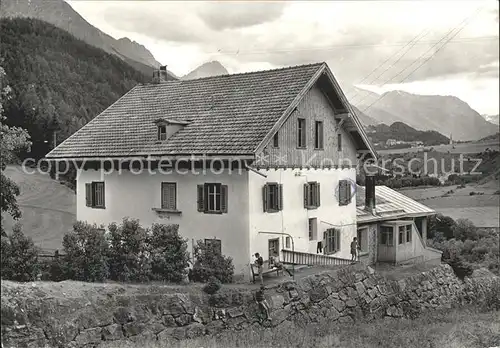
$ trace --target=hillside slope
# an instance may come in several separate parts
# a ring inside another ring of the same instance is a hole
[[[157,68],[161,65],[147,49],[142,45],[125,37],[117,40],[93,26],[89,23],[66,2],[63,0],[2,0],[0,8],[0,17],[27,17],[39,19],[52,24],[66,31],[91,45],[102,49],[108,53],[118,56],[134,67],[148,76],[151,76],[153,68]],[[175,78],[172,73],[171,78]]]
[[[369,136],[374,143],[385,143],[388,139],[392,139],[410,142],[415,141],[422,141],[426,145],[436,145],[449,143],[449,138],[435,131],[420,131],[401,122],[395,122],[389,126],[383,123],[378,125],[368,127]]]
[[[72,190],[56,181],[51,179],[48,175],[44,175],[39,173],[29,174],[22,170],[21,166],[8,166],[5,171],[5,175],[19,185],[21,193],[17,199],[23,215],[19,222],[22,224],[24,233],[33,238],[36,245],[46,250],[62,249],[62,239],[65,233],[72,230],[72,226],[76,219],[76,195]],[[8,234],[12,232],[12,227],[16,222],[7,214],[5,214],[4,227]]]
[[[77,39],[65,31],[40,20],[23,18],[7,19],[0,19],[0,51],[4,60],[2,64],[7,74],[7,82],[12,89],[11,99],[5,106],[5,114],[10,125],[20,126],[28,130],[33,140],[33,155],[42,156],[46,154],[52,139],[52,132],[56,129],[59,143],[87,123],[138,83],[149,81],[150,77],[145,76],[117,57]]]

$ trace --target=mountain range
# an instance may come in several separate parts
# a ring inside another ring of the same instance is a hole
[[[425,132],[436,132],[439,136],[430,138],[445,140],[451,136],[454,140],[476,140],[494,134],[498,131],[498,126],[488,121],[465,102],[454,96],[426,95],[418,95],[400,91],[387,92],[381,95],[350,85],[346,90],[346,94],[362,123],[366,126],[373,126],[381,124],[390,125],[395,123],[404,124],[415,130]],[[181,79],[215,76],[228,73],[226,68],[216,60],[202,65]],[[395,137],[399,140],[396,133],[392,132]]]
[[[454,140],[475,140],[494,134],[498,131],[498,116],[482,116],[463,101],[453,96],[425,95],[418,95],[400,91],[387,92],[381,95],[353,86],[342,86],[364,126],[372,126],[380,124],[390,125],[396,122],[401,122],[417,130],[424,131],[436,131],[447,136],[452,136]],[[161,65],[145,47],[127,38],[116,39],[96,28],[89,23],[68,4],[62,0],[3,0],[0,9],[0,17],[33,17],[52,24],[68,32],[77,38],[120,58],[146,77],[151,77],[154,69]],[[227,74],[227,70],[219,61],[212,61],[203,64],[180,79],[185,80]],[[169,78],[174,79],[179,78],[173,72],[169,71]]]
[[[125,38],[116,39],[96,28],[89,23],[65,1],[61,0],[2,0],[0,7],[0,18],[5,17],[27,17],[42,20],[62,29],[68,32],[77,38],[93,46],[103,49],[104,51],[119,57],[137,70],[148,76],[152,76],[154,70],[161,65],[147,49],[142,45],[125,37]],[[178,79],[173,73],[169,72],[171,78]]]

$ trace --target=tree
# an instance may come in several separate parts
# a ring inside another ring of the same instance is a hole
[[[4,175],[4,171],[8,163],[13,163],[16,159],[16,154],[31,147],[30,137],[26,130],[18,127],[9,127],[4,122],[6,118],[3,114],[3,106],[9,97],[10,87],[5,84],[5,70],[0,66],[0,123],[1,133],[0,156],[1,182],[1,205],[2,221],[1,234],[6,235],[3,226],[3,213],[8,213],[16,220],[21,217],[21,212],[18,206],[16,197],[21,193],[16,183],[11,180]]]

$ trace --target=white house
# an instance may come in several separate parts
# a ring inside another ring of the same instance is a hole
[[[442,252],[427,246],[428,217],[437,214],[434,210],[386,186],[375,186],[374,176],[366,178],[365,187],[357,186],[356,200],[357,210],[357,235],[360,248],[359,259],[362,263],[371,264],[386,262],[399,265],[420,263],[437,264],[441,262]]]
[[[119,222],[125,217],[138,218],[144,227],[156,222],[179,224],[181,234],[190,240],[218,239],[223,253],[233,258],[236,274],[248,275],[254,252],[260,252],[266,259],[272,250],[278,250],[282,259],[290,258],[291,251],[346,259],[350,259],[350,243],[356,234],[356,201],[353,197],[358,159],[362,154],[373,158],[377,155],[364,130],[329,68],[324,62],[272,70],[220,76],[184,81],[165,81],[166,67],[161,67],[153,83],[138,85],[48,154],[47,159],[75,161],[82,169],[77,180],[77,219],[91,223],[104,224]]]

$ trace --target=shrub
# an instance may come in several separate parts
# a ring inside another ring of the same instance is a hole
[[[138,220],[124,218],[120,227],[113,223],[108,227],[110,234],[109,262],[110,266],[110,279],[118,281],[136,281],[143,282],[148,281],[151,277],[151,262],[147,235],[147,231],[141,227]]]
[[[6,236],[8,237],[2,236],[1,241],[1,278],[16,281],[31,281],[36,280],[40,270],[40,266],[38,260],[38,249],[34,244],[31,238],[24,235],[20,225],[16,224],[13,229],[13,234]]]
[[[456,223],[451,217],[442,215],[443,214],[439,214],[429,218],[429,225],[428,234],[429,238],[434,238],[432,237],[438,233],[436,232],[441,232],[445,239],[449,239],[454,238],[454,234],[453,230],[456,225]]]
[[[212,295],[219,291],[221,287],[221,283],[219,279],[213,276],[210,276],[210,277],[207,284],[203,287],[203,291],[208,294]]]
[[[66,279],[65,269],[63,260],[59,254],[59,250],[56,250],[53,259],[49,262],[47,270],[47,279],[49,280],[58,282]]]
[[[454,238],[464,241],[467,239],[473,240],[477,240],[478,238],[478,231],[475,225],[470,220],[466,219],[458,219],[452,229]]]
[[[234,271],[234,266],[231,258],[222,255],[218,247],[215,243],[209,243],[205,244],[201,239],[194,248],[194,256],[196,260],[190,272],[190,280],[200,282],[206,282],[213,276],[220,280],[223,283],[228,283],[232,282]]]
[[[104,231],[95,225],[90,225],[83,222],[76,222],[73,227],[74,231],[65,235],[63,239],[64,256],[63,261],[64,275],[70,279],[84,281],[102,281],[108,278],[109,270],[107,257],[108,253],[108,244],[104,235]]]
[[[153,224],[152,229],[152,233],[149,242],[151,249],[151,258],[152,278],[158,280],[162,280],[174,282],[179,282],[183,280],[187,274],[187,269],[189,265],[189,254],[187,251],[187,241],[180,237],[178,230],[180,225],[171,225]]]
[[[454,272],[459,279],[464,280],[465,277],[469,277],[473,272],[473,270],[472,266],[464,261],[463,258],[456,254],[450,254],[451,257],[447,259],[443,259],[443,263],[444,262],[451,266]]]

